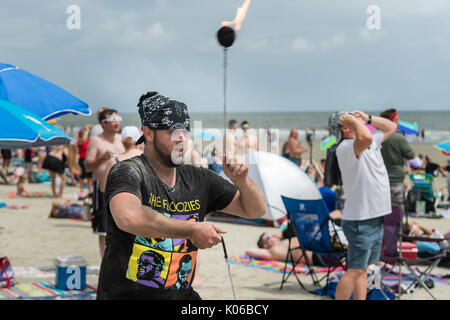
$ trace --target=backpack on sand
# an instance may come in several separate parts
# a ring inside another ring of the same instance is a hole
[[[7,257],[1,257],[0,260],[0,287],[5,287],[10,288],[10,287],[15,285],[15,279],[13,270],[9,260]]]

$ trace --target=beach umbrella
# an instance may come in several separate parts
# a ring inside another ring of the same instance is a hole
[[[336,137],[334,135],[330,135],[330,136],[324,139],[321,144],[320,147],[321,150],[326,150],[332,146],[336,143]]]
[[[404,121],[400,120],[398,125],[397,132],[402,132],[406,135],[417,135],[419,131],[417,122],[411,123]],[[367,124],[366,123],[366,127],[368,127],[370,131],[376,130],[375,129],[375,127],[371,125]]]
[[[13,148],[27,148],[32,147],[53,145],[66,144],[70,142],[72,138],[60,130],[36,115],[26,110],[7,101],[0,100],[0,148],[10,149]]]
[[[414,135],[418,134],[419,130],[418,131],[418,126],[417,122],[411,123],[404,121],[400,120],[399,122],[397,131],[399,132],[403,132],[406,135]]]
[[[438,143],[440,144],[435,144],[435,147],[439,149],[444,155],[450,156],[450,141],[445,141],[447,142]]]
[[[8,101],[26,109],[45,120],[59,117],[65,114],[80,114],[88,116],[91,112],[87,104],[63,89],[52,83],[15,66],[8,64],[0,63],[0,99]]]

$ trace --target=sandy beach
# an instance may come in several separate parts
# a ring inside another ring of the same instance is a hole
[[[9,198],[8,194],[16,189],[15,185],[0,185],[0,200],[10,205],[16,205],[19,209],[0,208],[0,256],[8,256],[13,267],[38,267],[53,266],[55,256],[81,256],[85,258],[93,272],[87,276],[87,283],[97,286],[98,277],[95,271],[100,265],[98,237],[92,233],[91,223],[87,221],[76,221],[65,219],[49,219],[48,217],[53,199],[49,196],[40,198]],[[231,272],[236,294],[238,299],[261,300],[293,299],[298,300],[325,300],[330,298],[313,295],[301,289],[293,276],[280,292],[279,290],[282,274],[241,265],[230,264]],[[232,300],[233,296],[221,244],[211,249],[200,251],[200,273],[201,285],[197,290],[203,299],[214,300]],[[274,232],[278,230],[272,228],[220,222],[215,222],[228,232],[224,235],[229,256],[239,256],[244,254],[245,249],[256,246],[256,241],[261,232]],[[445,233],[450,231],[450,219],[410,218],[410,221],[417,221],[426,226],[438,229]],[[417,143],[412,145],[416,152],[431,155],[434,161],[441,163],[447,159],[430,144]],[[450,285],[437,285],[431,290],[438,299],[450,299]],[[50,186],[28,183],[31,192],[40,191],[50,195]],[[41,281],[41,278],[35,278],[31,275],[21,274],[16,277],[18,282]],[[414,299],[431,299],[423,289],[415,292]],[[313,159],[318,160],[325,155],[316,145]],[[450,274],[450,269],[437,267],[434,273],[445,275]],[[67,186],[64,193],[68,195],[79,192],[79,188]],[[314,288],[310,277],[304,277],[304,282],[309,289]],[[445,184],[445,179],[441,178],[437,179],[437,186]],[[24,204],[29,207],[20,209]]]

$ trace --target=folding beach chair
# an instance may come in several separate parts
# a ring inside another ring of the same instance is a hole
[[[403,234],[401,225],[403,220],[401,208],[393,206],[392,213],[385,217],[383,248],[380,260],[385,263],[382,269],[381,287],[394,293],[397,299],[401,299],[401,296],[409,291],[421,288],[425,289],[432,298],[437,299],[430,290],[429,286],[432,287],[433,282],[429,278],[433,270],[439,263],[446,256],[448,249],[443,249],[439,251],[430,252],[427,256],[408,257],[403,251],[401,244],[416,241],[424,241],[438,243],[443,239],[423,237],[413,237]],[[395,271],[395,266],[399,269],[398,273],[399,279],[394,291],[383,283],[384,278]],[[407,286],[402,284],[402,277],[404,280],[408,275],[414,280]],[[402,273],[402,267],[406,268],[408,273],[405,277]],[[425,268],[423,271],[419,270],[419,266]]]
[[[409,176],[413,185],[410,192],[417,194],[413,200],[419,201],[425,201],[426,205],[425,211],[428,212],[432,211],[436,211],[439,201],[440,195],[436,190],[434,183],[434,176],[428,173],[422,174],[413,173]],[[415,201],[409,204],[409,211],[415,211]]]
[[[291,237],[289,240],[289,248],[285,261],[285,265],[280,290],[291,274],[294,274],[298,282],[303,289],[309,292],[304,286],[296,272],[295,267],[304,256],[311,277],[315,285],[320,285],[320,282],[326,278],[326,288],[328,288],[329,276],[335,269],[341,266],[345,268],[344,262],[346,257],[345,250],[338,248],[345,248],[339,240],[337,231],[333,223],[329,223],[331,219],[325,203],[322,199],[314,200],[301,200],[289,198],[282,196],[288,215],[288,228],[293,227],[299,242],[299,246],[291,249]],[[320,256],[327,262],[327,274],[320,279],[315,272],[311,261],[306,260],[306,251],[308,250]],[[329,229],[330,225],[333,229],[336,240],[332,246]],[[293,250],[301,250],[301,254],[298,260],[293,259]],[[293,268],[290,272],[286,272],[288,263],[292,263]]]

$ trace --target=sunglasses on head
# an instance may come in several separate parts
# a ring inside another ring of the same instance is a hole
[[[113,117],[107,118],[102,120],[102,122],[106,122],[106,123],[118,121],[119,123],[122,119],[122,117],[120,116],[115,116]]]

